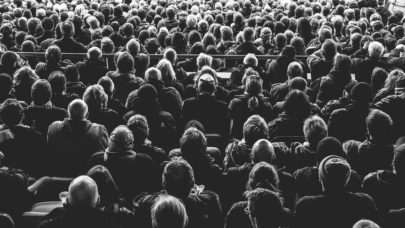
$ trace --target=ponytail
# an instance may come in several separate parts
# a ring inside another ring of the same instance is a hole
[[[249,98],[248,103],[248,107],[250,111],[252,111],[256,110],[259,106],[259,100],[257,96],[253,96]]]

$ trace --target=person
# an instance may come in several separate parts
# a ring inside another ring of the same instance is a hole
[[[187,213],[185,207],[182,202],[178,199],[172,196],[166,195],[159,197],[156,201],[151,211],[152,223],[152,228],[185,228],[188,222],[188,218]]]
[[[148,155],[141,153],[137,153],[132,150],[134,139],[132,132],[125,125],[120,125],[114,129],[110,136],[108,147],[105,151],[95,153],[87,160],[88,167],[92,167],[96,165],[103,165],[110,171],[113,178],[116,182],[124,199],[124,205],[127,207],[135,196],[143,192],[152,192],[156,190],[159,182],[158,170],[156,165]],[[146,173],[149,175],[144,175]]]
[[[7,99],[0,107],[0,118],[3,123],[0,127],[0,151],[2,151],[5,158],[2,163],[9,167],[20,169],[26,171],[32,176],[37,177],[44,173],[40,164],[43,164],[46,157],[44,153],[46,146],[46,139],[41,133],[21,123],[23,118],[24,108],[16,99]]]
[[[73,100],[79,98],[79,96],[75,94],[72,94],[66,93],[66,86],[67,82],[66,77],[64,73],[60,71],[54,71],[49,75],[49,79],[48,80],[51,86],[52,94],[52,98],[51,102],[57,107],[65,109],[67,109],[68,104]]]
[[[20,58],[15,52],[9,51],[5,51],[7,52],[2,53],[0,60],[0,73],[7,73],[8,75],[12,75],[18,70],[20,66],[19,63],[19,58]]]
[[[86,85],[81,82],[80,79],[80,75],[75,65],[70,65],[65,68],[64,72],[66,79],[66,93],[69,94],[75,94],[80,97],[82,97],[84,92],[86,88]]]
[[[64,69],[62,63],[61,64],[62,53],[61,49],[57,46],[55,45],[51,45],[46,49],[45,54],[46,63],[41,62],[36,65],[35,70],[36,74],[42,79],[48,79],[49,75],[54,71],[62,71],[63,73]]]
[[[291,89],[291,83],[292,79],[299,77],[304,78],[304,70],[302,66],[299,62],[295,61],[293,61],[288,65],[286,73],[288,80],[282,83],[276,83],[271,86],[270,95],[272,104],[277,104],[275,103],[285,101],[286,97]]]
[[[283,83],[288,80],[287,73],[287,69],[290,63],[299,61],[295,58],[295,50],[293,46],[289,45],[288,45],[283,48],[283,49],[280,56],[276,59],[272,60],[269,64],[267,68],[268,69],[266,73],[268,74],[270,79],[271,83]]]
[[[58,46],[62,52],[71,53],[86,53],[87,51],[86,47],[81,43],[76,41],[73,37],[74,37],[75,33],[75,27],[73,23],[69,21],[66,21],[61,23],[59,28],[60,28],[62,34],[62,38],[54,41],[53,44]]]
[[[227,139],[229,132],[229,128],[228,107],[226,103],[218,100],[216,98],[214,95],[216,89],[215,80],[210,74],[204,74],[198,78],[198,97],[186,99],[183,103],[182,114],[182,122],[184,126],[190,121],[195,120],[200,122],[204,126],[205,132],[210,133],[216,133],[221,135],[221,139]]]
[[[83,99],[86,103],[89,109],[88,116],[88,120],[94,123],[100,124],[106,127],[107,131],[110,133],[113,129],[119,125],[123,124],[123,120],[117,112],[113,110],[107,108],[108,100],[108,95],[104,91],[103,87],[99,85],[90,85],[85,91],[83,95]]]
[[[50,125],[47,136],[49,149],[49,160],[50,172],[57,176],[63,176],[72,177],[84,173],[87,169],[87,162],[91,155],[97,152],[106,150],[108,143],[108,133],[105,127],[87,120],[88,110],[87,104],[83,100],[77,99],[68,104],[68,117],[61,121],[56,121]]]
[[[311,115],[311,110],[312,106],[308,99],[307,95],[303,92],[298,90],[293,90],[288,93],[284,106],[283,104],[283,112],[279,116],[279,117],[273,120],[268,124],[269,130],[269,139],[273,139],[280,136],[303,136],[303,132],[302,129],[305,119]]]
[[[108,72],[108,68],[105,65],[102,58],[102,52],[100,48],[96,47],[92,47],[87,51],[86,60],[79,62],[75,64],[78,71],[81,76],[81,81],[86,85],[92,85],[97,83],[99,79],[103,76]]]
[[[405,134],[405,123],[401,117],[404,113],[402,108],[405,103],[405,76],[400,77],[395,83],[395,94],[387,97],[383,99],[379,102],[375,103],[374,107],[386,113],[391,117],[394,124],[393,127],[394,134],[393,139],[395,140]]]
[[[22,101],[23,101],[29,105],[32,101],[31,94],[31,90],[32,86],[39,78],[33,70],[29,67],[25,66],[17,70],[13,76],[13,84],[14,94],[17,100]]]
[[[49,17],[45,17],[41,22],[41,26],[43,30],[42,34],[38,37],[36,39],[37,43],[40,44],[45,40],[47,39],[51,39],[55,38],[55,32],[53,31],[54,29],[54,24],[53,20]]]
[[[242,38],[243,36],[243,43],[242,43],[238,46],[237,46],[235,50],[237,54],[241,55],[245,55],[249,53],[251,53],[257,55],[263,55],[263,54],[260,50],[255,47],[253,43],[255,35],[255,33],[254,29],[250,27],[247,27],[243,29],[243,33]],[[236,33],[234,32],[234,34],[238,34]]]
[[[134,90],[139,88],[144,81],[140,78],[134,75],[134,59],[131,54],[124,52],[119,54],[117,60],[117,70],[108,72],[106,76],[110,77],[114,84],[115,90],[113,97],[119,100],[123,105],[127,98],[129,93]]]
[[[334,65],[334,60],[337,54],[337,50],[336,43],[331,39],[327,39],[322,45],[321,49],[308,56],[307,61],[307,63],[310,69],[312,82],[313,81],[317,81],[315,80],[317,79],[328,74]]]
[[[370,83],[371,79],[371,74],[375,67],[380,67],[384,69],[388,68],[387,64],[387,60],[382,57],[384,52],[384,47],[381,43],[375,41],[373,42],[369,43],[367,48],[368,52],[368,56],[365,58],[353,58],[353,67],[356,81]]]
[[[112,218],[97,208],[100,198],[96,182],[88,176],[79,176],[73,180],[69,186],[68,196],[67,197],[66,202],[62,207],[53,209],[44,219],[39,226],[41,228],[48,228],[81,227],[89,227],[112,228],[117,227],[112,225]]]
[[[360,220],[353,225],[353,228],[380,228],[380,226],[374,222],[370,220],[369,220],[364,219]]]
[[[13,87],[13,81],[11,76],[5,73],[1,73],[3,74],[0,74],[0,103],[3,103],[6,99],[10,98],[14,98],[15,97],[11,94]]]
[[[320,141],[316,150],[315,159],[316,157],[316,164],[313,166],[309,166],[299,169],[294,172],[294,177],[296,181],[296,187],[298,194],[299,199],[304,196],[314,196],[322,194],[322,187],[319,178],[319,172],[318,167],[322,160],[329,155],[333,155],[343,157],[347,157],[343,149],[342,145],[336,138],[330,137],[326,137]],[[353,192],[361,192],[361,180],[359,176],[355,170],[351,170],[349,181],[347,185],[347,190]]]
[[[322,185],[323,195],[311,196],[307,196],[302,198],[297,202],[295,210],[296,220],[296,227],[345,227],[350,227],[356,222],[361,219],[366,219],[375,220],[377,217],[377,211],[373,199],[368,195],[364,193],[351,193],[345,189],[350,178],[351,168],[349,164],[342,158],[338,156],[332,155],[324,158],[319,165],[319,178]]]
[[[265,121],[270,121],[270,117],[272,113],[272,106],[269,101],[269,99],[263,96],[263,81],[260,77],[256,76],[247,76],[245,80],[245,92],[243,95],[236,97],[232,99],[229,105],[229,113],[231,121],[231,131],[232,136],[238,139],[242,138],[242,126],[249,117],[253,115],[259,115],[265,119]]]
[[[98,82],[97,84],[103,87],[105,93],[107,94],[108,98],[107,104],[107,108],[111,109],[117,112],[121,117],[125,115],[128,111],[123,103],[121,103],[118,99],[114,98],[115,87],[114,83],[111,78],[107,76],[103,76]]]
[[[151,214],[153,206],[161,196],[172,196],[178,198],[183,202],[187,212],[188,218],[188,223],[187,227],[194,228],[200,228],[209,227],[218,228],[223,227],[222,211],[218,194],[203,185],[197,185],[196,182],[193,169],[188,162],[180,158],[175,158],[167,163],[162,174],[162,185],[163,191],[151,194],[147,193],[143,193],[134,198],[134,212],[138,222],[138,227],[152,227]]]
[[[358,162],[359,166],[357,170],[360,174],[364,176],[369,173],[374,172],[378,170],[388,170],[391,168],[391,164],[393,157],[393,152],[394,148],[392,144],[393,142],[392,134],[393,124],[392,120],[389,115],[379,110],[372,110],[366,119],[367,131],[368,135],[366,140],[359,145],[358,152]]]
[[[47,80],[41,79],[32,84],[31,93],[32,103],[25,109],[23,123],[35,129],[41,133],[41,134],[46,135],[48,128],[54,121],[62,120],[67,116],[66,110],[61,108],[55,107],[51,100],[52,98],[52,91],[50,83]]]

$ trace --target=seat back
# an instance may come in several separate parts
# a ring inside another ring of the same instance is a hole
[[[23,214],[18,222],[16,227],[19,228],[38,228],[40,224],[44,219],[44,217],[49,213],[39,212],[34,212],[31,211],[23,213]]]
[[[66,177],[52,177],[50,181],[40,186],[36,194],[36,202],[55,201],[59,201],[59,193],[63,191],[67,191],[70,184],[73,179],[74,178]]]
[[[0,213],[0,227],[3,228],[13,228],[15,227],[13,219],[7,214],[3,213]]]

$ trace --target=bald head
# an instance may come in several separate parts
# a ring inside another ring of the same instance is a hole
[[[88,107],[86,103],[82,100],[80,99],[75,99],[69,104],[68,109],[69,118],[72,120],[85,120],[88,112]]]
[[[253,146],[251,152],[251,159],[254,164],[261,162],[266,162],[270,164],[272,164],[276,157],[273,145],[268,140],[264,139],[259,139],[261,140],[256,141]]]
[[[78,206],[89,207],[89,206],[93,207],[97,206],[98,201],[99,197],[98,188],[96,183],[94,180],[87,176],[79,176],[71,182],[69,188],[68,201],[71,206]]]

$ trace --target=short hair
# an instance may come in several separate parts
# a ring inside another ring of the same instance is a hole
[[[161,73],[160,70],[154,67],[150,67],[152,68],[147,69],[145,73],[145,82],[148,83],[159,81],[163,80],[162,79]]]
[[[180,158],[176,158],[169,162],[168,162],[164,169],[162,177],[162,187],[171,195],[182,198],[187,197],[190,193],[195,184],[194,173],[192,168],[188,162]]]
[[[0,117],[4,124],[8,126],[13,126],[18,124],[21,123],[23,117],[24,109],[20,103],[15,99],[7,99],[1,104],[0,109]]]
[[[287,75],[289,79],[290,79],[297,77],[302,77],[304,73],[304,72],[303,68],[301,64],[295,61],[294,61],[290,63],[287,68]]]
[[[368,47],[368,53],[369,57],[374,58],[379,58],[383,55],[384,51],[384,46],[379,42],[373,41],[375,42],[371,42]]]
[[[46,80],[44,79],[40,79],[33,84],[31,88],[31,97],[35,105],[42,105],[46,103],[51,100],[52,96],[52,91],[50,83]]]
[[[169,60],[172,64],[176,64],[175,63],[177,59],[177,52],[172,48],[167,48],[164,53],[163,55],[165,59]]]
[[[336,56],[335,61],[335,69],[340,72],[350,72],[351,70],[352,62],[349,56],[342,54],[340,54]]]
[[[305,120],[311,113],[311,104],[308,97],[305,92],[298,90],[291,90],[288,94],[285,100],[284,107],[283,107],[285,114],[293,118]]]
[[[138,55],[140,51],[140,45],[138,41],[134,38],[130,40],[129,40],[126,45],[126,51],[132,55],[134,57]]]
[[[89,109],[90,114],[92,114],[92,112],[98,112],[105,109],[107,107],[108,97],[108,96],[104,91],[103,87],[100,85],[92,85],[88,87],[87,87],[83,95],[83,99],[86,103]]]
[[[80,75],[78,70],[76,66],[74,65],[69,65],[65,68],[64,72],[66,79],[69,82],[79,82],[80,80]]]
[[[280,181],[278,176],[277,169],[272,165],[266,162],[260,162],[256,164],[255,164],[251,170],[249,176],[249,178],[246,184],[246,190],[250,191],[259,188],[264,188],[273,191],[278,191]]]
[[[124,125],[121,125],[117,127],[111,132],[109,143],[109,145],[110,151],[115,152],[125,152],[129,150],[132,150],[134,141],[134,138],[132,132],[128,127]]]
[[[327,157],[331,155],[340,156],[338,157],[346,158],[346,155],[343,149],[341,142],[337,139],[333,137],[327,137],[323,138],[318,144],[316,151],[316,155],[315,156],[318,164],[326,157]]]
[[[88,111],[88,107],[86,103],[83,100],[79,99],[74,99],[68,106],[68,114],[70,119],[73,120],[83,120],[86,118]]]
[[[15,52],[11,51],[5,51],[1,56],[1,60],[0,58],[1,65],[5,66],[12,67],[16,66],[17,63],[19,58],[17,54]]]
[[[255,68],[258,64],[258,60],[256,56],[254,54],[251,53],[247,54],[244,58],[243,63],[244,65],[255,66]]]
[[[336,56],[337,52],[337,46],[335,42],[331,39],[327,39],[322,45],[322,55],[327,59],[332,59]]]
[[[63,36],[70,37],[74,36],[75,32],[75,28],[73,23],[69,21],[64,21],[66,22],[62,22],[61,26],[60,24],[60,29]]]
[[[130,117],[127,123],[127,127],[132,131],[134,138],[134,143],[137,144],[143,144],[148,137],[149,135],[149,129],[148,122],[145,116],[144,116],[137,114],[131,117]]]
[[[163,82],[171,82],[176,80],[176,76],[172,65],[170,61],[166,59],[161,59],[158,63],[156,67],[156,68],[160,70]]]
[[[188,161],[192,163],[193,159],[198,159],[206,155],[207,144],[207,140],[204,134],[199,130],[193,127],[186,129],[181,138],[180,139],[180,149],[183,157]]]
[[[99,60],[102,56],[102,52],[100,48],[96,47],[91,47],[87,52],[87,59],[95,61]]]
[[[48,80],[51,86],[53,94],[60,94],[64,92],[66,88],[66,78],[64,73],[60,71],[55,71],[51,73]]]
[[[304,135],[306,139],[310,145],[315,147],[316,148],[318,144],[322,139],[326,137],[328,133],[327,126],[324,120],[318,116],[314,115],[314,116],[307,118],[304,123],[303,128]]]
[[[180,200],[172,196],[168,195],[161,195],[157,199],[152,207],[151,211],[152,227],[155,228],[185,228],[188,222],[188,218],[185,206],[183,204]]]
[[[275,161],[276,157],[274,147],[272,143],[266,139],[258,139],[253,145],[251,151],[251,159],[253,163],[266,162],[270,164],[271,164]]]
[[[58,62],[60,61],[62,57],[62,53],[60,48],[56,45],[51,45],[46,49],[45,56],[47,62],[53,63]]]
[[[249,216],[251,220],[254,219],[258,227],[278,227],[282,222],[282,218],[286,216],[284,216],[285,212],[282,201],[278,193],[276,193],[267,189],[257,188],[248,194],[248,209],[250,216]]]
[[[362,219],[360,220],[353,225],[353,228],[380,228],[380,226],[374,222],[370,220],[364,219]]]
[[[187,27],[192,28],[194,28],[197,24],[197,19],[195,15],[189,14],[186,19],[186,21]]]
[[[97,206],[99,198],[98,188],[96,183],[94,180],[87,176],[79,176],[72,181],[69,186],[68,199],[68,203],[73,206],[76,207],[80,206],[83,207],[89,207],[87,206],[95,207]]]
[[[118,56],[117,63],[117,68],[120,73],[129,73],[133,71],[134,69],[134,59],[132,55],[127,52],[123,52]]]
[[[255,37],[255,33],[254,29],[250,27],[246,27],[245,29],[244,27],[242,38],[243,36],[243,41],[246,42],[253,41]]]
[[[262,139],[268,139],[269,135],[269,129],[267,124],[263,118],[261,116],[257,115],[251,115],[246,121],[243,126],[243,135],[245,142],[249,145],[253,145],[257,140]]]
[[[318,169],[319,177],[321,183],[324,191],[328,193],[335,192],[339,192],[344,191],[349,181],[351,173],[351,168],[349,164],[346,160],[341,157],[335,155],[331,155],[323,159],[319,165]]]
[[[200,53],[197,58],[197,65],[198,69],[200,69],[204,66],[209,66],[211,67],[213,59],[212,57],[206,54],[202,53]]]
[[[369,135],[371,136],[374,143],[391,143],[393,139],[392,138],[393,121],[392,120],[390,116],[384,112],[376,109],[373,109],[369,114],[366,119],[366,123]]]
[[[107,76],[104,76],[100,78],[97,84],[102,86],[103,88],[105,93],[110,97],[112,96],[115,89],[114,83],[111,78]]]
[[[301,91],[305,91],[307,87],[307,82],[304,78],[300,77],[297,77],[290,79],[288,82],[289,89],[292,90],[296,89]]]

